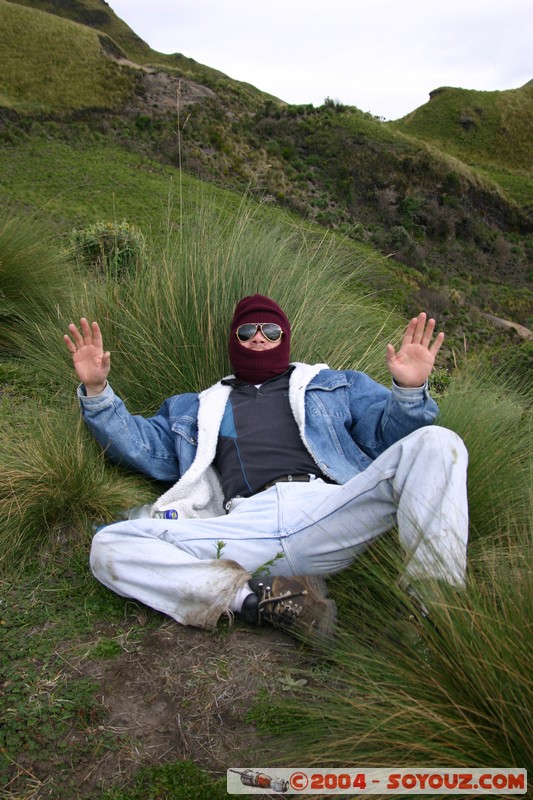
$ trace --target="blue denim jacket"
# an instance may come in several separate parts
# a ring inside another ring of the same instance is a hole
[[[330,370],[326,365],[296,364],[292,374],[289,399],[305,445],[323,472],[341,485],[364,469],[392,444],[422,426],[432,424],[438,413],[438,407],[428,392],[427,385],[413,389],[400,388],[394,384],[389,390],[362,372]],[[82,386],[78,390],[84,420],[111,460],[160,480],[174,483],[187,473],[188,491],[194,491],[196,478],[212,467],[220,423],[231,387],[218,383],[199,394],[189,393],[173,396],[166,400],[155,415],[149,418],[131,415],[109,384],[99,396],[87,397]]]

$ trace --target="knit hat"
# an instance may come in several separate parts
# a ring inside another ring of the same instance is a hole
[[[290,324],[286,315],[275,301],[263,295],[256,294],[242,298],[237,304],[231,324],[229,346],[229,354],[234,373],[238,379],[248,383],[259,384],[286,371],[289,367],[290,345]],[[239,341],[236,335],[237,328],[244,323],[262,323],[269,322],[277,323],[282,328],[283,334],[281,341],[277,347],[262,352],[244,347]]]

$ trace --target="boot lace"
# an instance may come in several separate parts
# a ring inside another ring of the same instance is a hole
[[[258,606],[259,618],[259,625],[264,619],[272,623],[291,624],[299,617],[303,610],[303,605],[292,601],[296,598],[307,595],[307,590],[303,589],[295,592],[288,591],[280,594],[275,595],[269,585],[259,584],[260,597]]]

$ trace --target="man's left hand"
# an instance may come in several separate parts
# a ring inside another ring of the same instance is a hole
[[[396,384],[405,388],[421,387],[428,378],[432,370],[436,356],[444,339],[444,333],[439,332],[431,344],[431,342],[435,326],[435,319],[429,319],[426,324],[427,315],[423,312],[411,320],[404,334],[399,351],[396,353],[392,344],[387,345],[387,366]]]

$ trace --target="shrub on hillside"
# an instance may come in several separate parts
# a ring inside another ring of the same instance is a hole
[[[129,274],[133,274],[142,263],[146,253],[145,239],[142,233],[134,226],[124,221],[122,223],[110,222],[99,222],[82,229],[76,229],[72,231],[70,238],[76,256],[82,261],[95,267],[99,273],[106,275],[113,279],[118,280]]]

